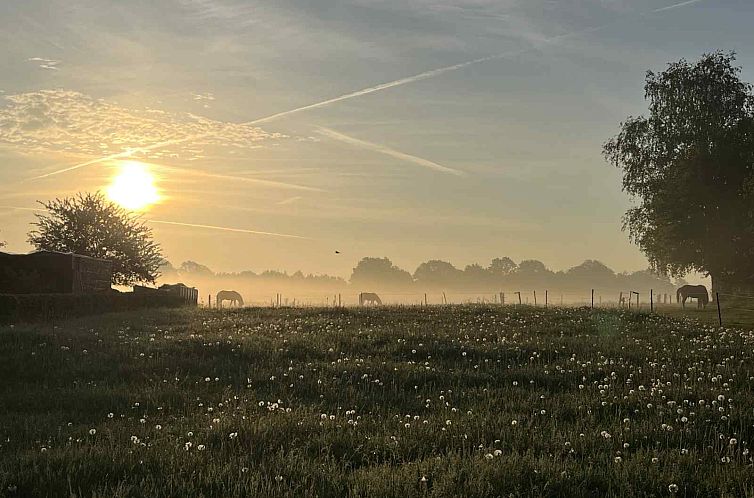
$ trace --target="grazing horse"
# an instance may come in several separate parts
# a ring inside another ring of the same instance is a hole
[[[216,298],[216,306],[221,309],[223,301],[229,301],[231,306],[243,306],[244,302],[242,297],[237,291],[231,291],[223,290],[218,292]]]
[[[382,301],[376,293],[365,293],[363,292],[359,294],[359,304],[362,306],[366,304],[382,305]]]
[[[707,307],[706,306],[709,302],[709,296],[706,287],[703,285],[683,285],[677,291],[677,301],[681,301],[684,308],[685,308],[685,303],[688,298],[697,298],[697,308]]]

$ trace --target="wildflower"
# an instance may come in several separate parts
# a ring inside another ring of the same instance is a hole
[[[668,486],[668,489],[671,494],[675,494],[678,492],[679,488],[677,484],[673,483]]]
[[[96,433],[96,429],[92,428],[89,430],[89,434],[92,436],[94,436]]]

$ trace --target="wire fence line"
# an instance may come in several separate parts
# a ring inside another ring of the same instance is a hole
[[[720,300],[720,296],[742,300],[746,300],[754,304],[754,296],[750,295],[728,293],[722,292],[717,292],[716,295],[718,298],[718,302],[723,300]],[[724,309],[727,310],[743,311],[750,312],[754,313],[754,309],[748,308],[744,308],[739,306],[734,302],[733,306],[729,305],[727,299],[723,301],[725,304]]]
[[[445,290],[432,289],[425,291],[377,291],[382,304],[399,305],[419,305],[426,306],[462,304],[509,305],[527,305],[540,307],[557,306],[583,306],[609,308],[620,307],[643,309],[675,304],[674,293],[663,292],[654,294],[651,289],[640,292],[635,290],[618,290],[610,289],[603,292],[597,289],[552,291],[548,289],[514,290],[507,289],[498,291],[482,290]],[[246,300],[246,305],[265,307],[335,307],[361,305],[358,292],[347,292],[300,293],[292,292],[285,294],[279,292],[258,294]],[[206,302],[203,297],[200,304],[207,307],[217,307],[212,296],[206,296]]]

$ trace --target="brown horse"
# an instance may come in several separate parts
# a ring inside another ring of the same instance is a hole
[[[236,306],[242,307],[244,303],[242,296],[236,291],[231,291],[223,290],[218,292],[216,296],[216,306],[221,309],[224,301],[229,301],[231,307]]]
[[[368,303],[369,304],[381,305],[382,301],[376,293],[365,293],[363,292],[359,294],[359,304],[362,306]]]
[[[709,296],[706,287],[703,285],[683,285],[677,291],[677,301],[680,301],[685,309],[685,303],[688,298],[696,298],[698,308],[706,307],[709,302]]]

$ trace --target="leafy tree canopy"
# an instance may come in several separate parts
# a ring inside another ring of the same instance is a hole
[[[159,245],[153,241],[152,232],[139,217],[108,201],[100,192],[81,194],[70,198],[58,199],[40,203],[45,209],[45,213],[36,215],[37,221],[33,224],[36,228],[29,233],[29,241],[36,249],[63,252],[71,252],[92,257],[106,259],[113,262],[113,284],[128,285],[138,282],[154,282],[159,275],[158,268],[163,261]]]
[[[386,258],[364,257],[353,270],[350,282],[355,285],[363,285],[367,286],[376,285],[384,285],[390,287],[398,287],[410,285],[414,282],[410,273],[394,265],[390,259]]]
[[[497,276],[505,276],[510,274],[514,272],[517,268],[517,264],[511,259],[507,257],[500,258],[494,258],[488,268],[489,272]]]
[[[645,94],[649,104],[649,116],[629,117],[622,125],[619,134],[605,144],[603,151],[607,160],[623,171],[623,190],[635,197],[639,204],[628,210],[624,218],[624,228],[647,256],[653,270],[679,277],[692,270],[708,273],[713,279],[713,286],[750,287],[754,276],[754,97],[751,84],[740,80],[740,68],[734,65],[735,55],[718,52],[704,55],[694,64],[681,59],[660,73],[647,72]]]

